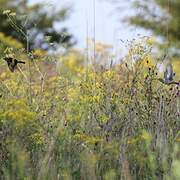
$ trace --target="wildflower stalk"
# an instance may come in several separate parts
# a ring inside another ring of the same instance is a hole
[[[32,102],[32,86],[31,88],[32,79],[31,64],[29,57],[28,60],[28,64],[29,78],[29,99],[30,105]],[[26,36],[26,52],[28,56],[29,53],[29,36],[28,31],[27,29]]]

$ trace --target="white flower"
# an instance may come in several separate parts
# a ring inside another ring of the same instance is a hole
[[[4,9],[3,14],[8,14],[12,11],[8,9],[9,10],[5,10]]]

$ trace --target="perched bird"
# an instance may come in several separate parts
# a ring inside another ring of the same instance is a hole
[[[24,61],[20,61],[11,57],[4,57],[5,62],[6,61],[9,68],[11,72],[14,72],[15,68],[16,68],[18,63],[25,64],[25,62]]]
[[[175,75],[174,71],[173,73],[173,68],[171,63],[168,63],[166,67],[166,69],[164,73],[164,79],[160,78],[159,80],[163,83],[168,85],[173,84],[180,85],[180,82],[173,81],[173,79]]]

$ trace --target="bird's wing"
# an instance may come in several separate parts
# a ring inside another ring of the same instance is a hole
[[[7,62],[8,66],[11,62],[12,64],[13,59],[10,57],[5,57],[4,60]]]
[[[15,67],[11,64],[8,66],[11,72],[14,72]]]
[[[173,80],[173,69],[172,64],[169,63],[166,67],[166,69],[164,73],[164,77],[165,81],[169,81]]]

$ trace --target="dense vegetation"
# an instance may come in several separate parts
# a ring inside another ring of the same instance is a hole
[[[84,66],[85,62],[85,58],[77,52],[71,52],[59,58],[56,68],[54,62],[45,58],[29,60],[30,70],[27,65],[14,73],[12,73],[6,68],[1,68],[0,83],[1,83],[0,92],[1,96],[0,101],[1,106],[0,113],[0,132],[1,144],[0,148],[1,178],[6,179],[108,179],[163,179],[178,179],[180,163],[179,158],[179,91],[178,86],[173,85],[169,86],[163,84],[157,80],[159,76],[156,66],[148,53],[142,50],[140,55],[144,58],[136,60],[135,62],[131,53],[125,59],[122,64],[111,67],[106,69],[98,64],[94,65]],[[20,59],[24,58],[21,54]]]
[[[38,3],[30,5],[28,0],[0,0],[0,17],[1,21],[0,26],[0,32],[6,36],[10,36],[16,39],[21,42],[26,47],[26,38],[21,34],[28,34],[30,42],[29,45],[31,50],[37,48],[46,49],[44,50],[51,49],[55,49],[60,46],[68,47],[73,46],[74,42],[72,35],[68,31],[66,27],[57,28],[55,25],[57,22],[62,23],[68,17],[70,12],[68,7],[63,7],[60,9],[56,7],[50,3]],[[10,10],[10,13],[2,13],[6,10]],[[47,43],[47,37],[49,40],[50,44]],[[7,17],[8,14],[8,19]]]
[[[132,17],[128,20],[131,24],[139,26],[149,30],[151,30],[157,35],[163,37],[166,43],[168,43],[168,46],[177,48],[178,50],[180,47],[180,30],[179,32],[180,26],[180,10],[179,12],[180,6],[180,1],[178,0],[148,0],[150,1],[142,0],[135,0],[134,3],[135,8],[136,8],[138,13],[134,14],[136,15]]]
[[[106,60],[114,57],[110,54],[109,47],[101,44],[96,44],[95,54],[87,57],[87,53],[71,50],[62,55],[50,56],[48,52],[37,49],[30,51],[24,49],[24,44],[10,36],[0,33],[0,47],[1,57],[11,56],[19,60],[24,60],[26,64],[19,65],[13,74],[9,69],[5,61],[1,58],[0,67],[0,179],[15,179],[19,180],[30,179],[48,180],[61,179],[120,179],[125,180],[135,179],[139,180],[150,179],[154,180],[167,179],[180,179],[180,153],[179,148],[180,136],[179,132],[180,122],[180,102],[178,85],[166,85],[158,80],[164,75],[159,70],[159,65],[164,59],[160,63],[153,56],[152,50],[153,42],[149,39],[142,39],[130,42],[130,46],[126,57],[118,64]],[[175,69],[177,82],[180,77],[178,69],[180,61],[176,61]],[[3,13],[9,15],[9,10]]]

